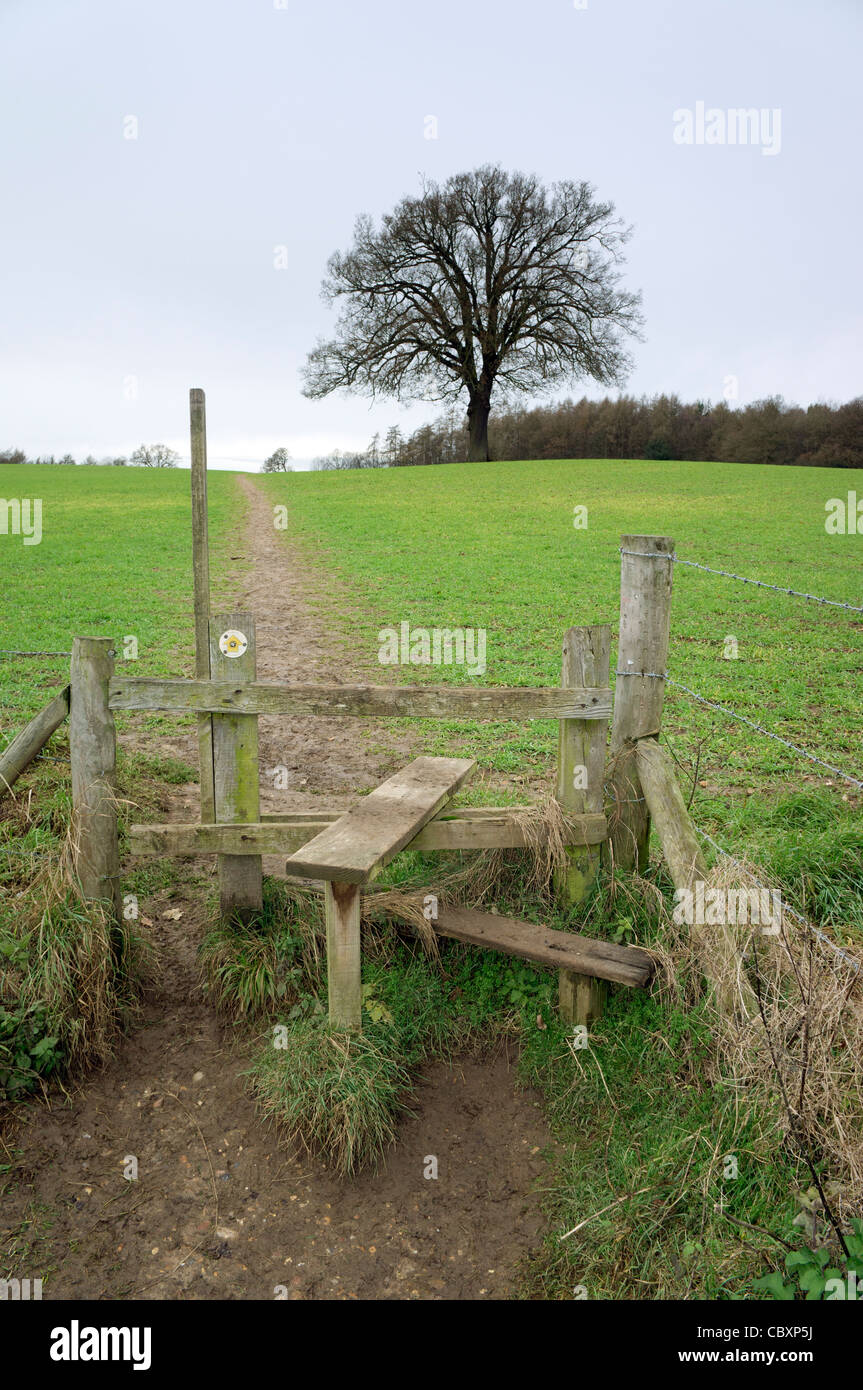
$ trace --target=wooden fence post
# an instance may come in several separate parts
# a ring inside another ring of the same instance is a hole
[[[361,889],[359,884],[326,881],[324,890],[326,934],[329,1023],[333,1027],[359,1031],[361,1027],[362,997],[361,972]]]
[[[659,734],[666,681],[656,678],[666,673],[670,625],[674,541],[668,537],[625,535],[621,537],[620,619],[612,727],[610,782],[615,792],[610,813],[610,840],[616,867],[646,869],[650,821],[635,757],[637,739]]]
[[[608,720],[561,719],[559,723],[558,767],[556,796],[564,811],[575,814],[602,813]],[[562,687],[605,687],[609,684],[611,632],[608,624],[569,628],[563,642]],[[605,982],[562,968],[559,972],[559,1011],[564,1021],[588,1025],[601,1016],[605,995]],[[600,845],[568,848],[568,864],[558,877],[558,892],[565,902],[573,904],[583,901],[596,877],[600,862]]]
[[[69,714],[70,690],[67,686],[55,695],[27,724],[0,754],[0,797],[10,788]]]
[[[83,896],[109,902],[115,919],[119,920],[121,911],[116,778],[116,735],[114,717],[108,706],[108,683],[114,672],[113,639],[100,637],[75,637],[73,643],[70,680],[69,731],[73,808],[73,863]]]
[[[219,823],[258,822],[259,813],[258,723],[256,714],[212,714],[214,785],[214,819]],[[213,680],[227,680],[239,685],[256,680],[256,650],[254,617],[249,613],[233,612],[214,617],[209,624],[209,661]],[[219,855],[221,911],[223,918],[247,922],[262,906],[262,856]]]
[[[191,496],[193,539],[194,606],[195,618],[195,674],[198,679],[210,679],[209,616],[209,571],[205,394],[202,389],[194,388],[190,392]],[[215,816],[214,782],[211,714],[205,713],[198,716],[201,812],[201,822],[214,822]]]

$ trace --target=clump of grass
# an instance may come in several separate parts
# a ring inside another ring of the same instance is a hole
[[[133,921],[115,920],[101,903],[82,899],[72,866],[72,835],[69,831],[64,840],[46,844],[40,851],[38,871],[6,902],[0,916],[0,940],[3,968],[0,974],[0,999],[9,1013],[39,1017],[44,1023],[44,1035],[52,1038],[68,1071],[104,1062],[111,1056],[116,1039],[135,1013],[141,984],[150,972],[149,946]]]
[[[276,1047],[277,1036],[261,1049],[250,1071],[252,1088],[262,1108],[288,1140],[298,1142],[309,1153],[322,1156],[341,1176],[347,1176],[368,1165],[374,1166],[395,1139],[397,1116],[406,1112],[410,1077],[403,1060],[398,1031],[386,1026],[368,1026],[362,1034],[331,1030],[323,1018],[308,1018],[292,1024],[284,1048]]]
[[[199,955],[206,987],[217,1006],[232,1019],[261,1017],[271,1010],[301,1004],[303,997],[317,996],[321,986],[324,932],[319,896],[266,876],[263,881],[263,906],[247,925],[216,919],[201,944]]]

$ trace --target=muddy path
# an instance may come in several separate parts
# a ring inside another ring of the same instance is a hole
[[[286,1148],[257,1116],[241,1077],[249,1041],[218,1019],[202,992],[195,953],[205,924],[193,881],[142,902],[158,955],[158,981],[145,998],[140,1022],[105,1069],[88,1077],[67,1099],[56,1089],[49,1104],[21,1106],[5,1131],[0,1163],[9,1164],[0,1211],[2,1275],[44,1279],[44,1298],[245,1299],[504,1299],[512,1296],[520,1263],[543,1236],[536,1185],[550,1138],[536,1095],[516,1089],[512,1054],[427,1066],[421,1077],[410,1116],[400,1124],[399,1139],[377,1172],[339,1181],[317,1160]],[[321,629],[309,603],[317,579],[302,568],[273,527],[271,506],[246,477],[239,482],[250,503],[244,555],[255,563],[235,604],[256,613],[260,679],[363,679]],[[310,806],[323,791],[332,803],[373,785],[411,754],[406,736],[375,729],[358,738],[355,721],[260,719],[262,810],[284,810],[286,793],[267,784],[266,768],[288,767],[291,805]],[[164,814],[178,820],[198,816],[197,787],[171,788]],[[178,755],[196,760],[192,734],[172,740]],[[438,1179],[426,1178],[428,1155],[438,1158]],[[267,860],[268,873],[283,868]]]

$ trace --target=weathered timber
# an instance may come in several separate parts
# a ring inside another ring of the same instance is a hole
[[[331,717],[423,717],[493,719],[609,719],[612,706],[610,689],[570,689],[534,687],[509,687],[293,685],[258,682],[242,684],[215,677],[211,681],[148,678],[116,679],[111,683],[110,702],[111,709],[226,712]]]
[[[69,733],[73,810],[72,839],[74,869],[84,897],[108,902],[111,914],[119,921],[120,906],[119,855],[116,776],[116,736],[114,720],[107,703],[108,685],[113,669],[113,644],[111,638],[76,637],[73,641],[70,677]]]
[[[207,455],[205,395],[202,389],[194,388],[190,392],[191,502],[193,546],[195,636],[195,674],[198,679],[210,678],[209,635],[209,618],[210,614],[207,473]],[[212,822],[215,818],[214,785],[211,716],[203,713],[198,719],[201,811],[201,821]]]
[[[33,717],[0,754],[0,797],[10,788],[69,714],[70,690],[67,686],[60,691]]]
[[[361,1027],[362,997],[361,968],[361,889],[357,883],[325,882],[324,890],[326,937],[328,997],[328,1018],[332,1027],[359,1031]]]
[[[299,813],[289,817],[265,816],[258,823],[215,824],[179,823],[131,826],[129,834],[129,850],[134,855],[158,854],[186,857],[211,853],[230,854],[292,854],[316,836],[324,826],[334,824],[345,812],[317,813],[306,816]],[[537,831],[525,831],[523,818],[504,812],[491,815],[485,807],[473,814],[466,808],[460,815],[440,814],[427,823],[404,848],[428,851],[526,847],[537,842]],[[586,815],[573,818],[570,832],[572,844],[600,844],[605,837],[606,823],[604,815]]]
[[[258,822],[259,813],[258,732],[256,715],[223,712],[212,717],[215,816],[220,823]],[[218,678],[230,669],[237,685],[254,679],[256,664],[255,623],[251,613],[232,612],[214,617],[210,623],[210,668]],[[262,868],[260,855],[223,854],[219,858],[221,914],[227,920],[247,921],[262,907]],[[221,635],[231,631],[240,631],[248,644],[242,654],[232,657],[220,649]]]
[[[696,880],[706,878],[707,869],[700,846],[679,785],[671,758],[655,739],[645,738],[636,743],[636,763],[647,806],[655,824],[675,887],[681,889],[692,889]]]
[[[286,871],[342,883],[362,883],[367,881],[397,854],[442,807],[465,782],[475,767],[475,760],[419,757],[381,784],[337,821],[326,828],[287,861]]]
[[[564,968],[578,976],[592,976],[634,987],[647,987],[654,971],[653,958],[643,949],[588,938],[493,914],[469,909],[442,909],[431,925],[438,934],[486,949],[496,950],[560,969]]]
[[[559,730],[557,799],[569,815],[602,812],[608,720],[560,720]],[[566,688],[605,685],[609,682],[611,635],[610,627],[606,624],[570,628],[564,637],[562,663],[562,686]],[[605,983],[593,977],[578,977],[568,970],[561,970],[559,978],[559,1010],[563,1021],[587,1025],[601,1017],[605,1000]],[[601,855],[597,844],[568,849],[566,866],[558,872],[557,889],[564,902],[577,905],[586,897],[599,869]]]
[[[648,856],[649,817],[636,767],[635,740],[659,734],[664,695],[670,624],[674,541],[667,537],[624,535],[622,539],[619,634],[611,744],[611,783],[616,804],[611,832],[611,847],[616,867],[646,869]]]
[[[669,755],[653,738],[638,740],[636,747],[636,763],[647,806],[656,828],[675,888],[693,892],[698,881],[705,882],[708,870]],[[736,929],[726,922],[691,926],[693,940],[707,962],[719,962],[718,978],[711,980],[720,1010],[729,1017],[742,1010],[749,1017],[761,1020],[757,997],[745,974],[741,953],[741,943],[736,938]]]

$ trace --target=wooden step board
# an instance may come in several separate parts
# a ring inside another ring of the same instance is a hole
[[[336,821],[329,825],[286,861],[286,870],[302,876],[346,883],[365,883],[390,861],[447,802],[469,777],[475,766],[475,760],[420,757],[381,784]]]
[[[495,950],[543,964],[635,987],[647,987],[654,971],[654,959],[643,949],[589,938],[502,916],[470,909],[443,909],[431,924],[438,934],[486,949]]]

